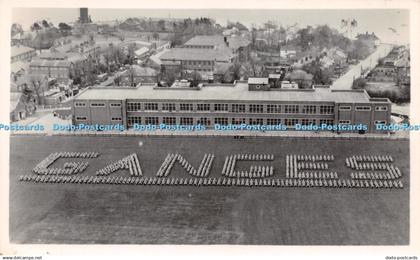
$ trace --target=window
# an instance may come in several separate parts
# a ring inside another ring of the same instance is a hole
[[[224,125],[228,125],[228,118],[215,118],[215,124]]]
[[[113,117],[112,116],[111,121],[122,121],[122,118],[120,117]]]
[[[183,111],[193,111],[193,104],[180,104],[180,110]]]
[[[339,124],[350,124],[350,120],[339,120]]]
[[[250,104],[249,107],[249,112],[252,113],[263,113],[263,105],[255,104]]]
[[[111,102],[110,107],[121,107],[121,104],[119,103],[112,103]]]
[[[333,125],[334,121],[331,119],[320,119],[320,123],[321,125],[324,124],[329,125]]]
[[[386,121],[384,120],[377,120],[373,123],[378,124],[386,124]]]
[[[376,106],[375,109],[375,111],[387,111],[388,109],[388,107],[386,106]]]
[[[322,106],[320,106],[320,114],[333,114],[334,112],[334,106],[326,105]]]
[[[133,116],[129,116],[127,120],[128,126],[130,127],[134,125],[135,124],[141,124],[141,117]]]
[[[84,103],[76,102],[75,105],[75,107],[84,107],[87,105]]]
[[[203,125],[206,126],[210,126],[211,124],[211,123],[210,119],[203,117],[204,118],[200,118],[197,120],[197,124]]]
[[[158,111],[158,104],[156,103],[145,103],[145,107],[144,110],[147,111]]]
[[[298,119],[285,119],[285,125],[289,127],[294,127],[297,123],[298,125]]]
[[[197,104],[197,111],[210,111],[210,104]]]
[[[267,125],[278,125],[282,123],[282,120],[280,119],[274,118],[276,119],[270,118],[268,119],[267,120]]]
[[[145,120],[145,124],[148,125],[148,124],[153,125],[158,125],[159,123],[159,118],[157,117],[146,117]]]
[[[250,118],[249,120],[249,124],[252,125],[263,125],[264,123],[262,118]]]
[[[180,120],[180,124],[183,125],[193,125],[193,118],[187,117],[181,117]]]
[[[175,104],[173,103],[163,103],[162,106],[162,111],[167,111],[171,112],[176,110],[175,108]]]
[[[244,124],[246,123],[246,119],[244,118],[232,118],[231,120],[233,125],[239,125]]]
[[[76,117],[76,120],[84,121],[87,120],[87,117]]]
[[[127,111],[130,112],[140,111],[141,109],[141,103],[134,102],[131,102],[127,103]]]
[[[228,110],[228,104],[214,104],[214,110],[216,111],[220,111],[227,112]]]
[[[314,125],[316,124],[316,120],[314,119],[302,119],[301,122],[301,124],[305,126]]]
[[[371,109],[371,107],[369,106],[356,106],[355,110],[358,111],[370,111]]]
[[[314,105],[304,105],[302,111],[302,113],[307,114],[316,114],[316,106]]]
[[[285,105],[285,113],[298,113],[299,110],[299,106],[297,105]]]
[[[278,105],[271,104],[267,105],[267,113],[281,113],[281,105]]]
[[[105,107],[105,103],[91,103],[91,107]]]
[[[339,111],[351,111],[351,106],[340,106],[339,109]]]
[[[163,117],[163,124],[170,125],[176,125],[176,118],[174,117]]]
[[[237,113],[245,113],[245,104],[232,104],[232,112]]]

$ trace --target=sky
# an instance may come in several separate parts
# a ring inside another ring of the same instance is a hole
[[[196,9],[192,10],[184,9],[98,9],[88,9],[93,22],[100,21],[123,20],[129,17],[178,18],[186,18],[209,17],[215,19],[217,23],[225,26],[228,20],[234,22],[238,21],[249,27],[253,24],[259,26],[268,20],[273,21],[279,25],[287,26],[297,23],[299,27],[302,27],[326,24],[341,31],[340,27],[342,19],[356,19],[359,25],[354,29],[353,34],[369,32],[374,32],[384,42],[400,44],[405,44],[409,43],[409,10],[399,9],[358,9],[336,10],[332,9],[328,10],[324,9],[313,10],[279,9],[270,10],[242,9]],[[33,22],[39,20],[46,19],[52,22],[56,25],[60,22],[70,23],[78,19],[80,10],[73,8],[14,8],[12,15],[12,22],[20,23],[24,29],[28,29]]]

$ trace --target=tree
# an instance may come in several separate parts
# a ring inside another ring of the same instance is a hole
[[[359,60],[364,59],[373,51],[364,41],[360,40],[357,40],[353,42],[353,46],[351,51],[350,51],[348,55],[350,59],[357,59]]]
[[[190,73],[189,78],[191,83],[191,87],[195,87],[198,86],[198,85],[202,79],[201,74],[195,71],[194,71]]]
[[[43,101],[44,95],[44,93],[47,88],[47,82],[44,76],[42,75],[35,74],[31,74],[29,78],[29,89],[34,93],[38,104],[41,105],[44,100]],[[41,96],[41,91],[42,93],[42,99]]]
[[[41,23],[44,28],[50,28],[50,24],[45,20],[41,20],[43,21]]]
[[[352,85],[352,89],[365,89],[365,88],[367,84],[367,80],[363,78],[358,78],[354,80]]]
[[[72,29],[73,28],[69,25],[65,23],[62,22],[58,24],[58,29],[59,27],[60,33],[64,36],[65,36],[69,35]]]
[[[17,34],[23,33],[23,30],[21,25],[17,23],[13,23],[11,27],[11,35],[12,37]]]
[[[42,28],[36,21],[35,23],[31,25],[30,30],[33,31],[38,31],[42,29]]]

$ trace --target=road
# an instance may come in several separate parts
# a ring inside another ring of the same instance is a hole
[[[343,90],[347,89],[351,89],[352,83],[354,79],[360,77],[362,68],[374,68],[377,64],[379,59],[386,56],[392,49],[393,45],[384,43],[377,47],[377,50],[364,60],[360,62],[352,68],[345,74],[339,78],[332,84],[331,89]]]

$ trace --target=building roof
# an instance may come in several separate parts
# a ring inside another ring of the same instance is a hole
[[[75,97],[75,100],[120,100],[133,99],[156,100],[172,100],[176,101],[185,100],[195,101],[200,100],[227,101],[280,101],[303,102],[328,102],[351,103],[369,103],[369,96],[365,90],[334,90],[328,89],[292,90],[251,91],[248,91],[248,83],[238,83],[234,86],[219,85],[217,86],[205,86],[200,89],[181,89],[161,88],[150,85],[146,85],[133,88],[89,88]]]
[[[379,40],[379,38],[378,38],[373,31],[372,34],[369,34],[367,31],[365,34],[359,34],[355,37],[358,39],[363,40]]]
[[[145,47],[143,47],[139,49],[134,52],[136,54],[134,55],[140,56],[146,54],[149,50],[149,48]]]
[[[47,52],[42,52],[38,57],[39,59],[56,60],[63,60],[67,58],[67,54],[61,52],[55,51],[51,51]]]
[[[191,45],[210,46],[217,46],[223,44],[224,44],[224,39],[222,35],[197,35],[185,43],[183,44],[186,45]]]
[[[24,70],[27,71],[29,67],[29,62],[20,61],[16,61],[16,62],[10,64],[10,67],[11,73],[16,73],[20,71],[20,70]]]
[[[207,61],[223,61],[228,62],[234,55],[228,51],[221,49],[222,50],[214,49],[205,49],[183,48],[173,48],[166,52],[159,58],[162,60],[184,60]]]
[[[52,67],[69,67],[71,63],[70,61],[64,60],[48,60],[36,59],[38,60],[34,60],[30,63],[30,67],[35,66]]]
[[[248,80],[248,84],[268,84],[268,78],[249,78]]]
[[[22,98],[23,93],[19,92],[11,92],[10,95],[10,112],[14,111],[17,107],[20,101],[21,101],[21,96]]]
[[[36,51],[34,49],[29,47],[23,46],[12,46],[11,49],[11,57],[18,56],[22,54],[27,53],[32,51]]]

